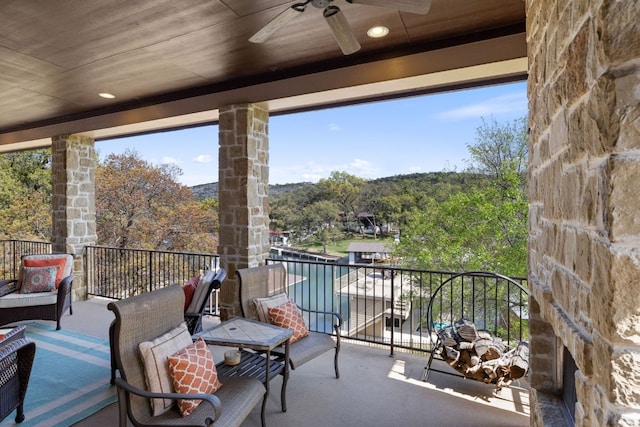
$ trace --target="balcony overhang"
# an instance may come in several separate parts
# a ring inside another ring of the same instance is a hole
[[[62,134],[83,134],[99,140],[138,134],[216,123],[218,119],[218,107],[244,103],[264,103],[272,114],[280,114],[387,99],[419,95],[527,79],[526,35],[522,32],[492,38],[334,69],[303,73],[283,79],[225,88],[210,88],[199,93],[179,93],[147,102],[143,105],[126,106],[116,111],[96,111],[74,116],[68,116],[32,124],[0,134],[0,153],[50,147],[50,136]]]

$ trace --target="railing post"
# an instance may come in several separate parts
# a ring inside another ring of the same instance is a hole
[[[394,357],[394,352],[395,330],[395,288],[394,283],[395,275],[392,269],[391,280],[391,326],[390,349],[390,357]],[[384,274],[383,276],[383,282],[384,280]]]

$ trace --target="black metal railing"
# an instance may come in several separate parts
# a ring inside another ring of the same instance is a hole
[[[392,354],[395,348],[417,351],[431,351],[434,343],[430,331],[448,323],[452,323],[464,316],[478,322],[508,343],[516,343],[528,339],[528,302],[525,278],[514,278],[522,287],[507,287],[507,291],[496,292],[498,283],[492,278],[469,274],[461,274],[458,280],[448,282],[447,292],[439,292],[433,305],[435,323],[427,318],[428,307],[432,296],[442,283],[459,274],[454,272],[417,270],[378,265],[345,265],[321,261],[297,260],[291,257],[278,257],[278,259],[269,259],[267,263],[284,262],[287,266],[289,295],[301,306],[315,310],[339,312],[343,318],[341,334],[352,339],[389,346]],[[310,330],[331,333],[331,318],[316,315],[307,319]],[[455,296],[452,300],[447,300],[446,295]]]
[[[288,272],[289,295],[300,305],[313,310],[339,312],[344,319],[341,334],[348,338],[389,347],[392,354],[396,348],[425,352],[432,350],[433,342],[430,330],[436,330],[465,316],[478,323],[480,327],[489,329],[509,344],[528,339],[528,313],[527,282],[525,278],[512,278],[521,286],[508,286],[504,292],[494,278],[443,271],[430,271],[392,267],[385,265],[354,265],[340,264],[324,258],[314,262],[310,257],[300,258],[274,255],[267,263],[284,262]],[[89,295],[120,299],[176,283],[183,284],[207,269],[218,269],[219,256],[211,254],[158,251],[89,246],[84,253],[85,281]],[[8,240],[1,242],[3,250],[0,265],[5,278],[16,277],[21,255],[29,253],[50,253],[50,243]],[[331,318],[316,314],[307,320],[311,330],[332,334]],[[217,294],[209,300],[209,313],[218,313]],[[427,315],[431,301],[431,314]],[[446,287],[439,289],[444,282]]]
[[[34,254],[44,254],[51,253],[52,249],[52,244],[48,242],[17,240],[0,240],[0,280],[17,278],[20,264],[20,260],[23,255]]]
[[[176,283],[183,284],[195,276],[199,276],[203,271],[211,269],[216,270],[219,265],[219,256],[210,254],[113,248],[114,247],[88,246],[85,253],[86,259],[86,281],[88,294],[92,295],[115,299],[121,299],[146,292]]]

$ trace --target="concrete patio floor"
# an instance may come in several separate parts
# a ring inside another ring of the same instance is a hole
[[[420,381],[427,358],[400,352],[391,357],[388,349],[380,349],[354,342],[343,342],[340,354],[340,380],[333,375],[333,355],[329,352],[291,372],[287,388],[287,413],[281,412],[280,401],[281,377],[273,379],[267,408],[266,421],[268,426],[291,427],[360,426],[375,427],[398,426],[525,426],[529,426],[529,395],[526,381],[521,381],[495,395],[492,386],[454,376],[432,371],[427,382]],[[107,300],[95,298],[73,304],[74,314],[63,316],[62,328],[106,339],[113,314],[106,309]],[[118,411],[116,403],[74,425],[79,427],[116,426]],[[260,404],[244,422],[243,426],[260,426]],[[221,360],[225,347],[211,347],[214,359]],[[433,367],[444,370],[449,369],[443,362],[435,361]],[[218,318],[209,318],[206,323],[214,325]]]

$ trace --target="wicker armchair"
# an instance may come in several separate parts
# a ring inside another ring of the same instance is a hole
[[[192,301],[186,309],[184,313],[184,320],[191,335],[195,334],[202,331],[202,320],[209,297],[215,289],[219,289],[226,276],[226,270],[221,268],[215,272],[207,272],[200,281],[196,292],[193,296]],[[111,323],[109,330],[109,335],[111,359],[111,384],[115,384],[116,372],[117,369],[113,352],[113,346],[115,327],[115,321]]]
[[[0,343],[0,420],[4,419],[14,410],[16,410],[15,422],[20,423],[25,419],[23,406],[35,354],[36,346],[34,342],[24,337],[25,326],[19,326],[7,333]]]
[[[55,321],[57,330],[61,329],[60,321],[64,313],[68,310],[72,315],[72,298],[71,291],[74,278],[72,274],[73,268],[73,255],[67,254],[38,254],[36,255],[24,255],[21,260],[19,278],[0,281],[0,326],[24,320],[48,320]],[[25,294],[15,291],[20,287],[24,274],[24,264],[26,260],[41,261],[55,258],[65,258],[61,279],[56,290],[50,291]]]
[[[235,270],[239,281],[239,290],[241,307],[243,316],[250,319],[261,320],[258,315],[254,301],[255,298],[263,298],[285,293],[287,288],[287,271],[282,263],[257,267]],[[335,333],[335,342],[331,335],[319,332],[309,331],[309,335],[296,341],[290,345],[289,359],[291,368],[295,369],[299,366],[330,350],[335,350],[334,357],[334,363],[335,377],[339,378],[338,358],[340,349],[340,328],[342,324],[342,317],[337,312],[325,312],[306,309],[298,306],[304,317],[312,315],[331,316],[334,320],[333,326]],[[284,358],[284,349],[278,348],[271,352]]]
[[[119,426],[127,426],[127,418],[136,426],[167,425],[186,425],[240,426],[243,421],[264,396],[265,388],[259,380],[252,378],[226,378],[222,380],[223,386],[214,394],[151,393],[146,384],[144,367],[138,347],[141,342],[150,341],[173,329],[184,322],[184,293],[178,284],[110,303],[108,307],[116,316],[113,337],[113,349],[117,368],[120,372],[120,377],[115,380],[118,390]],[[175,406],[166,413],[153,417],[150,398],[185,399],[198,399],[202,401],[195,411],[183,418]]]

